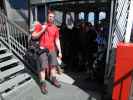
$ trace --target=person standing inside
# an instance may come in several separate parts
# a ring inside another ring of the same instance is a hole
[[[45,73],[46,71],[50,72],[50,80],[52,83],[54,85],[59,88],[61,87],[61,84],[57,81],[56,76],[56,72],[57,62],[58,64],[57,59],[57,51],[58,53],[58,58],[62,58],[61,48],[59,36],[59,30],[57,26],[55,25],[54,24],[54,20],[55,14],[53,12],[49,12],[48,14],[48,18],[47,22],[43,25],[42,26],[42,30],[39,32],[32,34],[33,39],[34,38],[38,38],[39,39],[40,49],[45,49],[47,48],[49,52],[50,53],[45,52],[42,54],[41,54],[39,58],[41,65],[39,69],[39,73],[41,86],[41,90],[44,94],[48,93],[48,91],[45,79],[46,73]]]

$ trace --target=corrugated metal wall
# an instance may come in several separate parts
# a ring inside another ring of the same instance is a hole
[[[115,4],[114,18],[113,21],[112,34],[113,38],[112,36],[113,40],[112,38],[113,47],[116,48],[119,42],[125,41],[124,40],[125,34],[127,26],[128,12],[130,5],[130,0],[117,0]]]
[[[111,14],[109,15],[111,15],[110,18],[110,29],[108,43],[108,47],[107,51],[106,62],[105,77],[109,77],[108,78],[112,77],[115,64],[115,53],[117,46],[119,42],[124,42],[126,30],[127,28],[128,19],[130,4],[130,0],[112,0]]]

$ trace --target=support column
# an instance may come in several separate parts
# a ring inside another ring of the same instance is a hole
[[[88,12],[86,12],[85,15],[85,22],[88,22]]]
[[[46,3],[45,4],[45,23],[47,21],[48,9],[48,7]]]
[[[95,13],[94,21],[94,25],[96,25],[99,21],[99,11],[96,10]]]
[[[29,15],[30,19],[29,17],[30,20],[29,25],[29,32],[33,31],[33,24],[34,20],[33,17],[32,8],[30,6],[29,11],[30,17]]]
[[[66,19],[66,11],[64,11],[63,13],[63,17],[62,21],[63,19],[62,26],[63,27],[67,24],[65,23]]]
[[[74,25],[77,25],[78,23],[78,21],[79,17],[78,19],[79,15],[79,12],[75,12],[75,18]]]
[[[39,7],[35,6],[35,21],[39,20],[38,19],[38,8]]]

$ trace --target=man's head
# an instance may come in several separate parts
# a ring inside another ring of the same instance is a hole
[[[49,12],[48,15],[48,21],[49,23],[53,23],[54,22],[55,14],[53,12]]]

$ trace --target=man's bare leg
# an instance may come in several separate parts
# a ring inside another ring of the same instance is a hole
[[[56,66],[50,66],[50,70],[51,68],[50,73],[51,76],[49,77],[52,79],[50,79],[55,86],[59,88],[61,87],[61,84],[57,81],[56,76],[57,75]]]
[[[44,69],[40,71],[39,75],[40,79],[41,89],[42,93],[47,94],[48,92],[48,90],[46,84],[45,75],[46,77],[45,70],[46,69]]]

